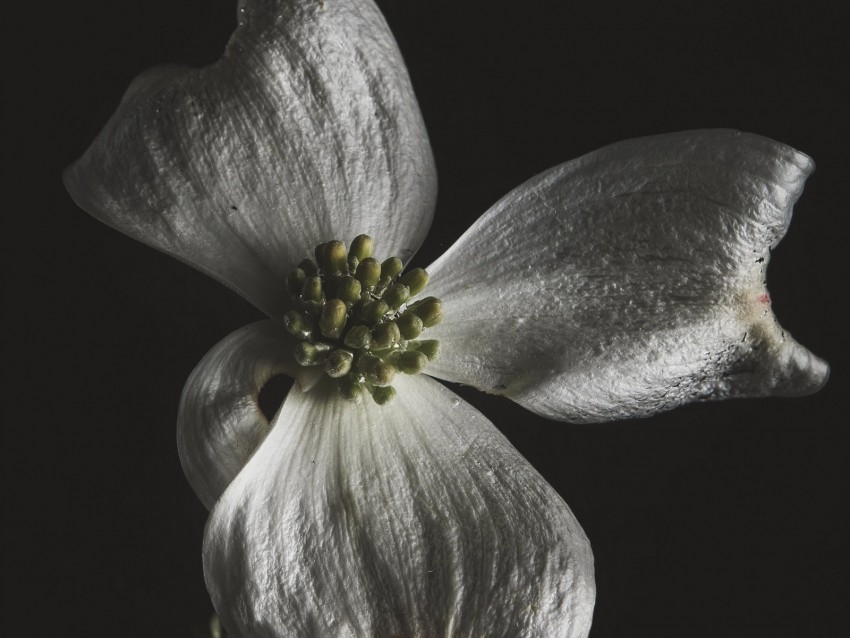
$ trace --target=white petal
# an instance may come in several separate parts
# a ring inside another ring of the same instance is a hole
[[[383,408],[368,400],[356,406],[343,402],[332,387],[322,383],[306,394],[292,389],[269,436],[210,513],[205,540],[205,572],[212,599],[227,629],[242,636],[586,636],[589,630],[594,596],[591,550],[582,530],[561,498],[480,413],[438,383],[422,376],[397,379],[398,398]]]
[[[320,242],[337,238],[347,242],[362,232],[375,236],[380,254],[409,258],[422,242],[430,224],[436,193],[436,177],[428,140],[401,56],[382,16],[370,0],[343,3],[295,0],[287,2],[248,2],[240,11],[241,21],[221,61],[201,69],[170,67],[152,70],[135,80],[114,116],[82,158],[65,172],[66,185],[77,203],[102,221],[219,279],[269,314],[279,314],[287,305],[282,284],[288,271]]]
[[[441,357],[428,367],[429,374],[507,396],[540,415],[569,421],[595,421],[648,415],[692,400],[775,394],[805,394],[816,390],[825,382],[829,367],[786,334],[773,317],[764,281],[769,253],[783,235],[814,162],[791,148],[759,136],[720,130],[687,132],[621,142],[539,174],[500,200],[431,268],[430,293],[443,299],[444,322],[427,333],[441,341]]]
[[[182,466],[189,482],[204,505],[210,508],[248,460],[270,430],[270,425],[257,404],[258,393],[272,376],[283,374],[296,378],[302,387],[311,387],[322,373],[299,366],[292,357],[294,342],[278,320],[266,320],[246,326],[232,333],[210,350],[192,372],[183,390],[178,416],[177,441]]]

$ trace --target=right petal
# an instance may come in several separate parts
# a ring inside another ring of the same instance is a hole
[[[184,387],[178,414],[177,431],[178,449],[182,467],[190,484],[201,501],[209,509],[242,468],[269,432],[270,425],[257,403],[259,392],[271,377],[282,374],[295,378],[302,388],[310,388],[318,379],[322,370],[301,367],[293,360],[292,351],[295,343],[278,320],[265,320],[244,327],[232,333],[211,349],[194,369]]]
[[[764,275],[771,251],[787,230],[793,208],[814,165],[809,157],[773,140],[733,130],[688,131],[619,142],[539,174],[498,201],[430,268],[429,292],[443,300],[443,322],[428,331],[428,338],[440,340],[441,355],[427,370],[433,376],[506,396],[543,417],[576,422],[599,421],[647,416],[696,400],[775,395],[795,396],[814,392],[826,382],[829,366],[794,340],[774,319]]]
[[[213,602],[227,630],[243,636],[392,636],[583,637],[589,632],[595,594],[592,552],[583,531],[563,500],[483,415],[439,383],[422,375],[396,377],[397,398],[383,407],[368,399],[356,405],[342,400],[332,382],[320,383],[307,394],[294,387],[284,403],[269,435],[212,509],[205,534],[204,553],[205,575]]]
[[[240,23],[221,60],[205,68],[163,67],[142,74],[129,88],[120,107],[85,154],[65,172],[65,184],[76,202],[101,221],[220,280],[271,316],[280,315],[287,307],[285,275],[320,242],[335,239],[347,241],[364,232],[378,238],[381,253],[407,259],[418,249],[430,225],[436,196],[436,174],[428,139],[403,61],[384,19],[371,0],[355,0],[344,3],[304,0],[257,2],[240,7]]]

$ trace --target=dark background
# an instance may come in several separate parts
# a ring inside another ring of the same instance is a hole
[[[406,59],[431,137],[442,183],[434,227],[415,263],[427,266],[502,194],[543,169],[623,138],[700,127],[732,127],[769,136],[804,150],[819,163],[768,271],[775,312],[794,337],[832,363],[832,380],[818,395],[798,400],[753,400],[691,406],[647,420],[587,426],[560,424],[535,417],[507,401],[459,388],[459,393],[487,414],[569,503],[591,539],[597,562],[598,595],[592,636],[839,636],[848,623],[848,439],[843,418],[847,403],[847,184],[848,104],[841,44],[848,37],[836,15],[804,3],[681,3],[673,9],[581,3],[380,2]],[[236,20],[232,3],[195,0],[97,1],[50,8],[36,2],[27,16],[7,15],[5,118],[6,208],[4,220],[7,373],[5,412],[5,529],[6,633],[13,635],[200,636],[211,612],[202,577],[201,542],[206,513],[181,475],[174,439],[175,413],[182,384],[203,354],[225,334],[261,316],[249,304],[206,277],[97,223],[74,205],[61,186],[60,170],[83,152],[111,113],[134,74],[164,61],[202,65],[217,59]]]

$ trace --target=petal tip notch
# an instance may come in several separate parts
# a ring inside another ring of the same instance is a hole
[[[728,383],[721,383],[717,398],[736,397],[801,397],[816,393],[826,385],[830,375],[830,368],[827,362],[800,344],[779,325],[771,313],[762,321],[750,325],[747,331],[743,354],[730,364],[723,377]]]
[[[819,391],[827,384],[830,374],[830,366],[826,361],[789,337],[786,337],[787,341],[781,348],[775,364],[776,382],[771,393],[776,396],[791,397],[798,397],[810,395]]]

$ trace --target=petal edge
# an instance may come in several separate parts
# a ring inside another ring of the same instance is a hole
[[[232,333],[213,347],[197,365],[187,380],[182,393],[177,420],[177,446],[184,473],[199,499],[209,510],[267,435],[271,426],[256,402],[260,391],[272,376],[283,374],[295,378],[302,387],[309,388],[316,382],[321,372],[300,367],[291,356],[294,343],[278,320],[265,320],[244,327]]]

